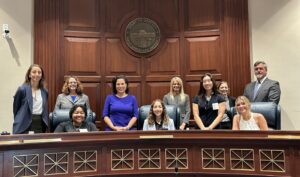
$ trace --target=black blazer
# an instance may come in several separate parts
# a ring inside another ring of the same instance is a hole
[[[13,130],[13,134],[20,134],[25,132],[30,126],[32,122],[32,116],[33,102],[31,85],[27,84],[23,84],[23,85],[19,87],[15,94],[13,104],[13,111],[14,117]],[[48,92],[45,88],[41,88],[41,94],[43,101],[43,107],[42,117],[43,121],[47,127],[49,127],[48,122]]]
[[[235,107],[235,102],[236,98],[231,96],[228,96],[229,104],[230,108],[233,107]],[[232,121],[234,115],[232,114],[231,110],[227,110],[226,108],[225,113],[227,114],[231,121]]]

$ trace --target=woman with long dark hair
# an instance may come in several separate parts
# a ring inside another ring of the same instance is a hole
[[[201,79],[200,84],[200,88],[198,93],[199,94],[194,97],[193,104],[193,109],[194,119],[196,123],[196,128],[200,128],[202,130],[210,130],[214,129],[219,128],[219,124],[222,120],[225,109],[225,102],[224,98],[220,95],[217,89],[216,83],[211,73],[206,73]]]
[[[25,78],[25,82],[18,89],[15,94],[13,104],[13,112],[14,116],[13,131],[14,134],[20,134],[27,133],[32,130],[35,133],[43,133],[47,131],[48,125],[48,92],[44,85],[45,78],[43,70],[41,66],[36,64],[32,64],[28,69]]]
[[[129,84],[128,79],[123,75],[119,75],[121,76],[116,76],[112,81],[112,86],[113,94],[107,96],[105,102],[102,115],[105,123],[107,125],[105,129],[107,131],[122,131],[131,130],[137,120],[138,114],[138,105],[135,96],[129,94]]]
[[[150,108],[149,114],[146,120],[144,121],[143,130],[175,130],[174,122],[173,121],[167,114],[166,108],[164,104],[160,99],[157,99],[153,101]]]

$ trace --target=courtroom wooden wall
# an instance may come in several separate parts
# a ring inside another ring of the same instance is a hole
[[[213,73],[217,80],[227,80],[231,88],[231,93],[236,96],[242,94],[245,84],[250,81],[250,65],[248,19],[248,0],[35,0],[34,43],[34,62],[40,64],[44,67],[49,91],[49,110],[53,109],[57,95],[61,90],[65,76],[72,75],[78,76],[84,84],[85,93],[89,96],[92,108],[100,119],[105,98],[111,91],[111,79],[116,75],[125,74],[130,82],[130,92],[137,97],[138,105],[150,104],[153,99],[160,98],[169,91],[169,80],[176,75],[180,76],[184,81],[185,90],[192,98],[198,91],[200,77],[207,72]],[[147,55],[137,55],[124,45],[124,29],[129,22],[138,17],[147,17],[158,23],[162,33],[162,38],[157,50]]]

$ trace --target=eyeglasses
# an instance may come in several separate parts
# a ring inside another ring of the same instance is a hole
[[[77,82],[70,82],[67,84],[77,84]]]

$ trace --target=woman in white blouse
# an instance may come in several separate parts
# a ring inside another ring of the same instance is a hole
[[[153,101],[150,108],[149,115],[145,121],[144,120],[143,130],[175,130],[173,119],[169,118],[169,117],[167,114],[166,108],[164,104],[160,99],[157,99]]]
[[[250,102],[247,97],[243,96],[240,96],[236,99],[235,106],[238,114],[234,116],[233,121],[233,125],[232,130],[268,130],[267,122],[266,121],[263,115],[258,113],[254,113],[250,111],[251,106]]]

